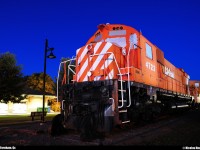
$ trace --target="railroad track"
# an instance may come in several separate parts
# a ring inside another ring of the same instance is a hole
[[[80,134],[74,131],[70,131],[66,134],[63,134],[59,136],[54,137],[50,136],[49,130],[51,126],[51,122],[48,122],[42,126],[37,122],[29,124],[24,124],[4,126],[0,127],[0,138],[3,138],[1,145],[6,145],[6,142],[9,143],[9,141],[23,141],[28,145],[58,145],[69,146],[67,145],[77,146],[81,145],[86,146],[90,145],[92,146],[105,145],[103,146],[112,145],[144,145],[153,139],[153,138],[162,136],[169,132],[173,132],[174,126],[185,124],[186,118],[192,118],[189,116],[193,116],[193,109],[191,111],[182,115],[164,116],[151,123],[141,124],[136,125],[134,124],[122,129],[118,128],[114,129],[110,134],[106,134],[104,138],[97,138],[91,141],[82,141],[80,138]]]
[[[155,120],[155,122],[149,123],[142,125],[131,126],[127,129],[119,131],[116,134],[115,132],[109,136],[105,138],[106,139],[102,141],[102,145],[144,145],[154,138],[164,135],[169,132],[173,132],[173,129],[179,125],[181,125],[185,123],[183,118],[191,118],[187,116],[191,115],[191,113],[189,113],[195,110],[189,110],[191,111],[189,112],[182,112],[185,114],[175,114],[171,116],[170,115],[166,115],[162,116]]]
[[[54,138],[57,140],[62,141],[68,143],[68,145],[97,145],[95,146],[102,145],[106,146],[111,145],[138,145],[138,143],[142,141],[146,138],[146,139],[151,138],[153,134],[156,135],[162,134],[159,132],[164,129],[168,126],[172,125],[179,120],[177,115],[175,116],[163,115],[165,116],[160,117],[157,119],[152,123],[146,123],[135,125],[135,124],[127,126],[127,128],[119,129],[121,128],[115,128],[110,134],[106,134],[104,138],[98,138],[91,141],[81,141],[80,136],[81,135],[75,132],[72,132],[65,135],[62,135]]]

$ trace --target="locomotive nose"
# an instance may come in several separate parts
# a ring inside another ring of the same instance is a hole
[[[116,55],[116,50],[120,51],[120,48],[117,46],[109,42],[99,42],[95,43],[92,43],[85,46],[77,50],[77,62],[78,66],[76,69],[77,74],[76,79],[77,82],[93,81],[100,80],[108,79],[113,79],[114,77],[114,73],[116,69],[116,65],[117,63],[115,57],[116,59],[115,53]]]

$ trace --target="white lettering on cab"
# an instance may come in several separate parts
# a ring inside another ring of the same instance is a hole
[[[165,66],[165,68],[164,73],[169,76],[173,78],[174,78],[174,72],[171,71],[170,68],[169,68]]]
[[[155,72],[156,68],[155,70],[155,65],[151,64],[150,62],[146,62],[146,67],[150,70]]]

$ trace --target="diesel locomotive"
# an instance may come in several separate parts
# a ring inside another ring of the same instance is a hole
[[[121,126],[143,120],[150,120],[163,113],[181,109],[190,108],[192,104],[193,100],[190,94],[189,83],[190,76],[182,69],[178,68],[165,58],[164,52],[142,35],[142,33],[129,26],[121,24],[99,24],[97,30],[91,38],[87,41],[85,45],[76,50],[76,56],[60,63],[59,68],[57,82],[57,98],[61,105],[61,113],[55,117],[52,124],[52,135],[59,133],[63,129],[74,129],[78,131],[83,135],[87,135],[98,132],[109,132],[117,126]]]

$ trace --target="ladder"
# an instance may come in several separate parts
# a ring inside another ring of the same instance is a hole
[[[127,123],[131,122],[130,121],[128,118],[127,102],[127,82],[123,80],[122,81],[122,77],[119,81],[118,79],[118,104],[119,108],[118,106],[119,112],[119,118],[122,122],[122,124]]]

